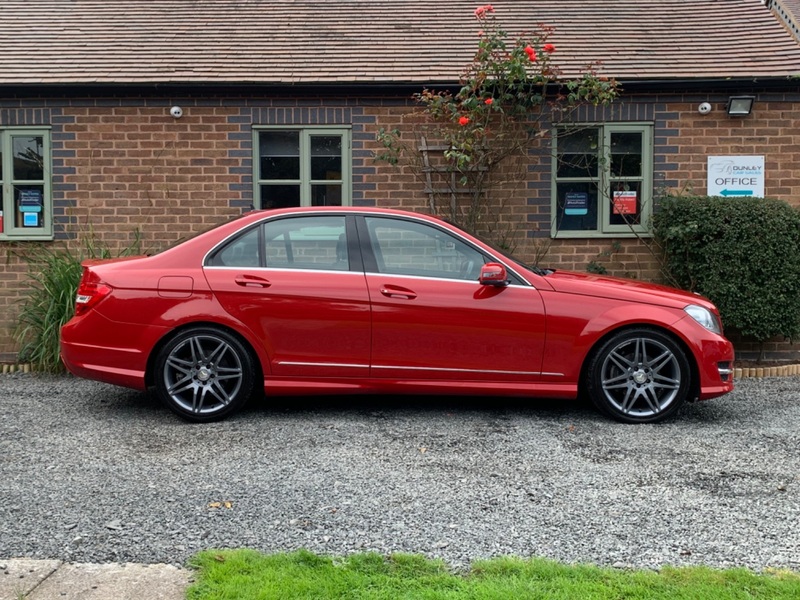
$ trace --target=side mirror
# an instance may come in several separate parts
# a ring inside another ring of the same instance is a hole
[[[491,262],[483,265],[480,270],[479,283],[482,285],[501,287],[507,286],[509,282],[506,269],[502,264]]]

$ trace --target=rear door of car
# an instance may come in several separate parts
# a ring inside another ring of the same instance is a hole
[[[480,285],[478,279],[480,268],[489,257],[460,237],[425,221],[384,216],[366,216],[359,219],[359,234],[362,241],[367,282],[373,311],[372,362],[372,377],[403,380],[534,381],[540,377],[545,333],[545,319],[543,302],[537,290],[518,278],[505,288]]]
[[[226,311],[245,325],[262,341],[271,361],[272,376],[303,377],[367,377],[369,370],[371,335],[369,296],[356,239],[354,217],[341,214],[313,215],[296,214],[266,221],[234,237],[207,258],[205,272],[209,285]]]

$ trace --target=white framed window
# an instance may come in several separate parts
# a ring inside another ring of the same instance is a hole
[[[652,123],[615,123],[578,125],[555,129],[552,177],[552,237],[590,237],[611,235],[618,237],[647,233],[652,210],[653,197],[653,142]]]
[[[351,137],[349,128],[316,126],[318,127],[254,127],[254,204],[260,208],[278,208],[300,206],[333,206],[350,205],[352,201],[352,178]]]
[[[2,190],[0,240],[44,240],[53,238],[53,221],[51,179],[51,157],[50,130],[46,128],[18,127],[2,127],[0,131],[0,183]]]

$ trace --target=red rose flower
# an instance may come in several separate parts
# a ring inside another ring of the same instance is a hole
[[[554,45],[550,43],[548,43],[543,46],[543,51],[547,53],[552,53],[556,51],[556,49]]]
[[[536,52],[530,45],[529,45],[524,48],[524,49],[530,61],[535,61],[537,57]]]
[[[482,18],[488,13],[494,12],[494,7],[490,4],[478,7],[474,12],[475,18]]]
[[[459,123],[462,127],[463,126],[467,125],[470,121],[470,119],[469,118],[465,116],[461,116],[459,119]]]
[[[484,102],[484,104],[488,105],[492,105],[493,103],[493,98],[487,98]]]

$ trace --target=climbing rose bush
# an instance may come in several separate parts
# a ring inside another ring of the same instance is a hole
[[[429,118],[442,126],[438,132],[451,149],[446,153],[455,168],[461,171],[484,166],[499,159],[508,150],[495,144],[497,140],[509,141],[508,131],[536,117],[543,105],[548,104],[559,115],[578,104],[608,104],[618,96],[616,81],[596,76],[597,65],[590,65],[577,80],[561,80],[561,72],[552,61],[557,46],[549,40],[555,29],[541,25],[531,32],[511,37],[499,24],[494,6],[487,4],[475,9],[474,14],[478,24],[479,43],[476,53],[461,78],[462,87],[454,95],[448,91],[424,90],[414,97]]]
[[[511,36],[500,25],[496,11],[490,3],[475,8],[474,15],[477,22],[478,48],[460,78],[460,88],[456,91],[426,89],[414,95],[425,130],[424,135],[428,141],[435,140],[446,148],[444,155],[450,169],[460,175],[457,180],[460,187],[473,190],[471,197],[455,202],[453,193],[447,194],[446,210],[440,212],[431,200],[433,211],[443,213],[460,225],[477,231],[477,222],[486,216],[486,189],[489,184],[491,172],[508,157],[526,155],[533,138],[545,135],[553,122],[567,120],[573,109],[585,104],[600,105],[610,104],[617,97],[618,87],[614,80],[597,76],[598,64],[588,65],[578,77],[565,79],[553,61],[557,48],[552,27],[538,25],[535,30]],[[377,137],[383,148],[376,158],[396,165],[404,159],[413,165],[419,151],[401,140],[401,131],[380,130]],[[417,171],[429,173],[431,168],[416,164]],[[462,190],[452,190],[457,196]]]

